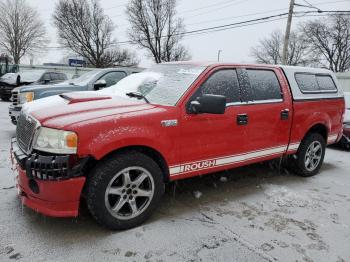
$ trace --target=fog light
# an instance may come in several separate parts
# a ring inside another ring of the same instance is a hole
[[[30,188],[33,193],[38,194],[40,190],[39,191],[39,187],[36,181],[32,179],[30,179],[28,183],[29,188]]]

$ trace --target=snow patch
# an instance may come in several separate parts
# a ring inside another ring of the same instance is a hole
[[[299,193],[301,192],[296,192],[292,191],[286,187],[282,187],[278,185],[274,185],[270,184],[271,185],[265,185],[263,186],[264,192],[264,194],[276,204],[281,207],[305,207],[311,205],[310,196],[304,195]]]

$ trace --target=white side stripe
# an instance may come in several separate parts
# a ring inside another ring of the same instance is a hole
[[[282,146],[259,150],[246,153],[216,158],[210,159],[191,162],[169,167],[169,171],[172,176],[199,170],[204,170],[216,167],[221,166],[229,165],[242,162],[273,155],[279,154],[283,154],[287,148],[287,144]]]
[[[298,143],[293,143],[289,144],[287,152],[288,150],[288,152],[293,151],[297,151],[300,145],[300,142],[296,142]]]

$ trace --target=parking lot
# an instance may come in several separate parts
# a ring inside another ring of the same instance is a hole
[[[121,232],[113,232],[98,226],[88,213],[85,207],[81,206],[81,215],[75,219],[60,219],[45,217],[21,205],[17,195],[9,157],[10,138],[15,135],[15,127],[10,122],[7,109],[10,103],[0,102],[0,261],[192,261],[350,261],[349,243],[350,239],[350,153],[336,149],[327,149],[325,162],[319,175],[309,178],[301,178],[288,173],[271,164],[260,164],[211,175],[185,180],[168,186],[164,201],[155,214],[147,223],[137,228]]]

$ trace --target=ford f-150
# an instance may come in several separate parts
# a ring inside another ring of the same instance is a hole
[[[325,155],[326,145],[336,143],[342,137],[342,124],[345,110],[343,92],[337,88],[337,82],[333,72],[323,69],[265,65],[220,64],[185,62],[158,64],[141,73],[124,78],[117,85],[99,92],[66,93],[25,104],[18,120],[16,136],[12,141],[12,153],[20,197],[23,204],[45,215],[59,217],[77,217],[80,201],[84,199],[91,214],[99,223],[113,229],[124,229],[137,226],[147,219],[158,205],[167,182],[229,169],[258,162],[281,158],[287,159],[290,167],[296,174],[306,177],[319,173]],[[124,96],[114,95],[113,90],[125,91]]]

